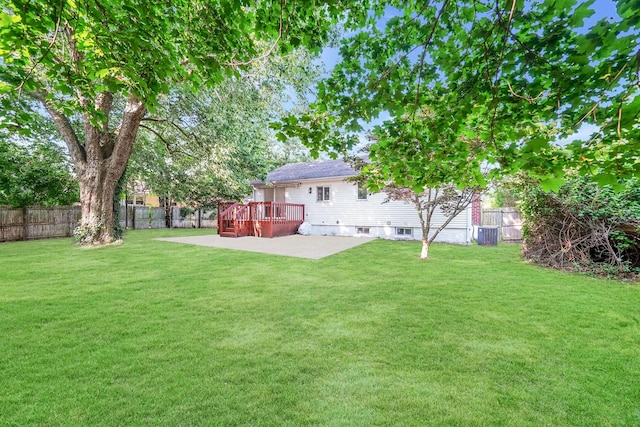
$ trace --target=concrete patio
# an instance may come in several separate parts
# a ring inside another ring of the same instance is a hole
[[[313,259],[320,259],[360,245],[370,241],[371,239],[358,237],[312,236],[293,235],[274,238],[262,238],[249,236],[236,238],[221,237],[217,235],[168,238],[159,238],[155,240],[228,249],[262,253],[285,256]]]

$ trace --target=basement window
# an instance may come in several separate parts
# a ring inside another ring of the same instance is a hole
[[[396,227],[396,235],[401,236],[412,236],[412,228],[410,228],[402,227],[404,228]]]
[[[356,230],[356,234],[361,235],[359,234],[368,235],[370,231],[370,228],[368,227],[357,227]]]

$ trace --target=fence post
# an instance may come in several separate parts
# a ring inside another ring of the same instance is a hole
[[[71,207],[67,212],[66,216],[65,217],[64,216],[66,225],[69,226],[68,232],[66,233],[67,237],[73,236],[72,235],[71,222],[71,218],[73,214],[73,211]]]
[[[74,236],[74,232],[77,225],[75,210],[76,209],[72,206],[68,213],[68,217],[67,217],[69,225],[69,237],[70,237]]]
[[[23,207],[22,210],[23,231],[23,240],[26,241],[28,237],[28,222],[27,207]]]

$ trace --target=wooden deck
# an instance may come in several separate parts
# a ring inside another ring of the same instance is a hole
[[[237,202],[221,202],[218,206],[218,232],[221,237],[238,237],[247,236],[266,237],[270,238],[295,234],[304,220],[304,205],[279,202],[251,202],[244,204]]]

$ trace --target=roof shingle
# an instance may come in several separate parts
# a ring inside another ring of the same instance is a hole
[[[318,161],[288,164],[280,167],[267,174],[267,181],[273,183],[277,182],[334,177],[353,176],[357,174],[351,165],[341,160],[326,160],[322,161]]]

